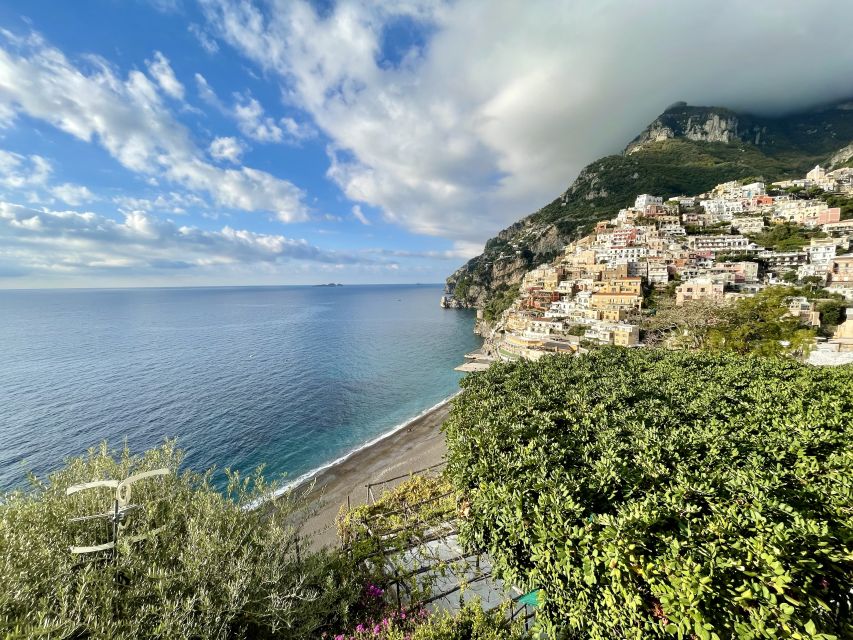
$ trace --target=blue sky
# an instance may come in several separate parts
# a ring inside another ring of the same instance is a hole
[[[853,69],[853,55],[840,18],[827,25],[814,5],[766,1],[738,7],[738,22],[726,19],[726,2],[697,0],[689,13],[677,2],[538,3],[406,0],[392,2],[273,0],[33,0],[0,4],[0,287],[258,284],[341,282],[438,282],[481,248],[488,236],[558,196],[585,163],[618,150],[669,103],[678,100],[768,112],[805,107],[853,93],[836,81]],[[667,38],[635,40],[637,33],[667,33]],[[820,1],[837,14],[853,10]],[[743,73],[746,59],[761,73]],[[798,77],[795,95],[788,80]]]

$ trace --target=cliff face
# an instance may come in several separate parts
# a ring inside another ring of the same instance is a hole
[[[851,143],[834,154],[830,159],[829,163],[831,168],[837,168],[849,162],[853,159],[853,143]]]
[[[636,138],[628,144],[625,153],[630,154],[642,149],[650,142],[679,138],[695,141],[728,143],[743,140],[739,131],[740,120],[737,115],[727,110],[697,107],[689,107],[683,103],[671,107],[654,121]],[[754,131],[756,140],[760,140],[761,126]]]
[[[776,118],[763,118],[714,107],[691,107],[681,103],[671,106],[629,143],[622,154],[604,157],[585,167],[566,191],[550,203],[502,231],[486,243],[483,253],[466,263],[447,278],[446,291],[454,294],[459,306],[484,307],[522,279],[525,271],[554,258],[566,243],[588,231],[597,221],[611,218],[619,209],[631,204],[637,194],[646,193],[667,197],[706,192],[720,182],[748,177],[761,177],[768,181],[804,174],[816,164],[841,164],[853,158],[853,110],[848,102],[819,110]]]
[[[565,239],[555,225],[550,223],[537,223],[527,218],[500,232],[500,233],[487,244],[487,251],[465,264],[447,278],[446,289],[447,293],[455,293],[461,307],[483,307],[494,291],[502,287],[507,288],[520,283],[525,273],[548,256],[554,257],[565,244]]]

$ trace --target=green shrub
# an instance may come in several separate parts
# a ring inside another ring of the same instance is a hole
[[[674,352],[605,348],[581,357],[549,357],[536,362],[496,363],[488,371],[466,377],[445,428],[449,450],[448,473],[470,503],[470,515],[461,527],[464,541],[488,551],[499,574],[520,587],[545,589],[546,599],[539,619],[550,637],[560,632],[571,638],[805,638],[853,637],[853,423],[853,367],[815,368],[785,359],[702,352]]]
[[[773,224],[761,232],[749,235],[749,238],[760,246],[777,251],[798,251],[808,244],[812,238],[826,238],[827,234],[818,229],[812,229],[795,223],[785,222],[777,224]]]
[[[395,551],[401,552],[417,544],[428,530],[455,516],[456,508],[456,499],[451,485],[443,476],[415,475],[396,487],[380,494],[374,503],[360,505],[349,510],[342,506],[336,521],[339,536],[356,562],[369,561],[380,557],[388,570],[389,554],[393,556]],[[405,584],[409,593],[416,591],[425,596],[430,587],[424,576],[416,576]],[[371,579],[383,582],[382,575],[371,575]],[[406,567],[399,566],[399,573],[406,573]]]
[[[0,634],[6,638],[316,638],[325,628],[340,628],[348,623],[363,588],[355,573],[342,557],[297,550],[298,517],[293,500],[284,499],[271,508],[247,509],[272,489],[258,472],[246,478],[231,473],[225,496],[211,485],[211,473],[178,472],[182,454],[170,443],[137,457],[126,450],[114,456],[105,446],[74,459],[44,482],[34,481],[33,490],[6,495],[0,505]],[[115,557],[107,552],[75,556],[68,551],[71,544],[95,544],[109,540],[104,524],[70,523],[69,517],[103,512],[109,503],[108,492],[90,491],[67,497],[64,490],[72,484],[99,479],[122,479],[133,473],[166,466],[174,472],[164,478],[135,484],[131,502],[150,505],[145,511],[133,515],[140,532],[163,526],[162,532],[145,541],[121,545]]]
[[[498,319],[503,312],[511,306],[518,296],[520,289],[520,284],[501,288],[489,299],[484,308],[484,317],[486,321],[493,322]]]

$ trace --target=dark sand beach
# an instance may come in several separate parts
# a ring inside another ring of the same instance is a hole
[[[449,400],[409,422],[406,426],[370,446],[355,452],[344,460],[320,472],[307,482],[313,482],[313,487],[307,497],[314,511],[302,531],[313,549],[337,544],[335,518],[342,505],[346,505],[348,496],[352,507],[365,503],[367,499],[366,484],[386,480],[441,463],[446,451],[444,437],[439,429],[449,413],[450,405]]]

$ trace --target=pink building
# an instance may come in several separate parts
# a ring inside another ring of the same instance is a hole
[[[821,225],[840,221],[840,208],[830,208],[818,213],[816,225]]]

